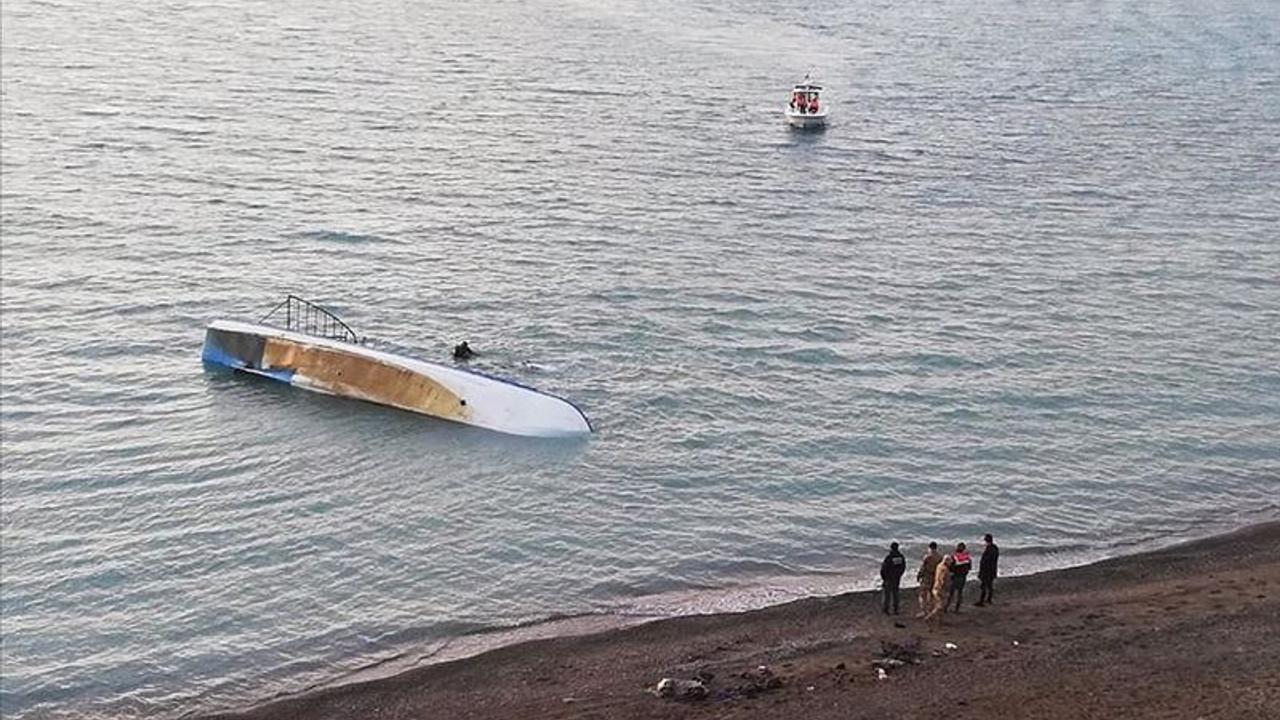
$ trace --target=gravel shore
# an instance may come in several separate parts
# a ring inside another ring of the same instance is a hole
[[[808,599],[746,613],[677,618],[591,635],[526,642],[457,661],[414,669],[393,677],[333,688],[210,719],[423,719],[528,720],[559,718],[748,718],[802,720],[873,718],[1035,718],[1041,720],[1140,718],[1171,720],[1275,718],[1280,707],[1280,522],[1269,522],[1212,538],[1087,566],[998,581],[995,605],[946,615],[938,628],[914,618],[914,589],[903,591],[903,615],[880,615],[872,592]],[[700,682],[706,689],[703,699],[661,698],[653,689],[663,679]],[[978,595],[975,581],[967,592],[970,604]]]

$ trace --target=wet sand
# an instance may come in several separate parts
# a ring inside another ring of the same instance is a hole
[[[1269,522],[1217,537],[1086,566],[997,581],[995,605],[977,609],[977,581],[969,584],[962,613],[947,615],[936,629],[915,618],[915,590],[904,588],[901,616],[881,615],[876,594],[867,592],[808,599],[746,613],[676,618],[587,636],[531,641],[458,661],[414,669],[393,677],[339,687],[279,701],[220,719],[512,719],[751,718],[802,720],[873,718],[1007,718],[1271,719],[1280,717],[1280,522]],[[663,678],[689,679],[703,676],[709,697],[699,700],[667,700],[650,691]],[[909,660],[880,679],[873,664],[889,649]]]

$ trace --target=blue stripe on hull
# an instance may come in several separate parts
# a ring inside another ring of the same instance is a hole
[[[234,369],[243,368],[246,363],[242,360],[224,351],[214,343],[207,339],[202,352],[202,359],[204,363],[218,365]]]
[[[236,370],[240,370],[288,384],[292,384],[295,373],[292,369],[262,369],[255,367],[260,358],[244,358],[234,351],[230,352],[224,349],[218,341],[220,337],[233,337],[223,333],[215,334],[211,332],[206,334],[206,339],[202,353],[203,362]]]

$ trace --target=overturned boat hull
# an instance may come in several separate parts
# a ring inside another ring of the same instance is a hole
[[[466,370],[396,355],[341,340],[305,334],[265,325],[232,321],[216,321],[207,327],[202,357],[205,362],[255,374],[314,391],[363,400],[509,434],[545,437],[580,435],[592,432],[589,421],[579,409],[568,401],[513,382]]]

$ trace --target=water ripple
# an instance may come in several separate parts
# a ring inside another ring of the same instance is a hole
[[[1280,73],[1275,4],[1174,2],[1155,8],[1000,3],[963,13],[941,6],[681,2],[335,5],[322,25],[310,5],[195,2],[165,7],[15,0],[4,4],[0,226],[3,230],[0,369],[5,632],[0,714],[15,718],[174,717],[334,682],[360,670],[452,657],[508,639],[675,613],[737,609],[871,584],[883,544],[1000,537],[1013,573],[1088,561],[1275,515],[1280,468],[1280,258],[1274,253]],[[311,297],[342,312],[375,346],[441,360],[460,338],[482,349],[476,367],[574,398],[599,431],[589,441],[535,443],[201,368],[203,326],[216,317],[257,318],[287,291]],[[833,125],[823,134],[792,134],[778,120],[779,93],[811,67],[830,86]]]

